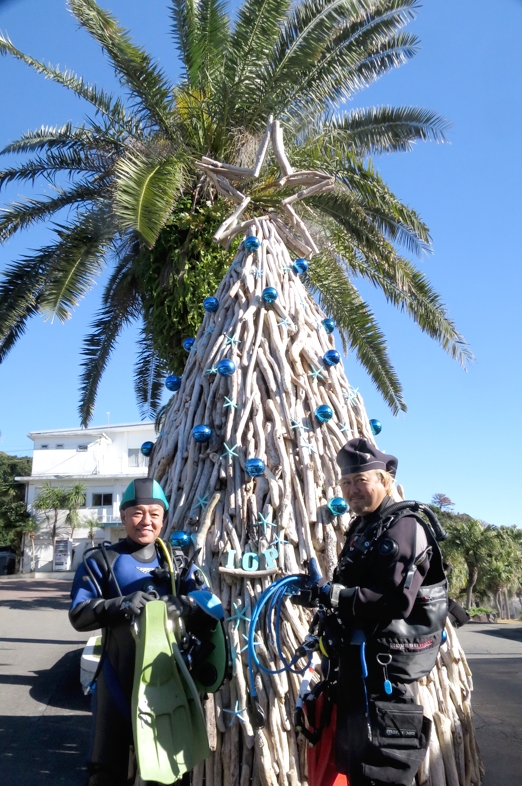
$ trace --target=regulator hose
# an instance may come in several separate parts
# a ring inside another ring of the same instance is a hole
[[[265,716],[257,698],[257,692],[255,686],[254,665],[266,674],[278,674],[286,671],[302,675],[310,666],[312,659],[312,653],[305,647],[299,647],[291,660],[287,661],[283,653],[280,636],[280,626],[283,603],[287,597],[298,594],[302,590],[308,588],[315,583],[318,573],[316,564],[309,566],[309,575],[303,574],[295,574],[278,579],[262,592],[258,599],[253,611],[248,633],[248,642],[247,646],[249,678],[249,716],[254,729],[262,728],[265,724]],[[265,640],[273,644],[283,665],[278,669],[271,669],[261,663],[257,655],[255,638],[258,626],[262,617],[263,630],[261,634]],[[302,669],[294,668],[299,660],[304,656],[308,657],[306,665]]]

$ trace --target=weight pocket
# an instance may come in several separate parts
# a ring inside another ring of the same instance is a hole
[[[422,705],[381,701],[372,701],[371,706],[371,714],[372,740],[374,745],[398,749],[404,748],[413,749],[423,747],[422,741],[423,723],[423,709]]]

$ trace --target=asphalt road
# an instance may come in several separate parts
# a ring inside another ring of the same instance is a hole
[[[16,578],[0,580],[0,783],[4,786],[45,786],[59,784],[70,786],[84,786],[86,778],[84,767],[88,747],[90,722],[89,700],[84,697],[79,686],[79,662],[86,635],[75,632],[68,622],[67,612],[70,581],[24,580]]]
[[[67,619],[69,581],[1,578],[0,583],[0,785],[5,786],[47,786],[53,784],[83,786],[86,779],[84,765],[88,748],[90,720],[89,703],[79,688],[79,667],[81,650],[88,636],[74,632]],[[522,624],[498,624],[489,625],[469,624],[458,633],[473,670],[475,688],[472,697],[478,738],[486,769],[483,786],[518,786],[522,781]]]
[[[517,786],[522,783],[522,623],[475,624],[469,623],[457,633],[465,651],[473,674],[474,688],[472,699],[478,741],[486,771],[482,786]]]

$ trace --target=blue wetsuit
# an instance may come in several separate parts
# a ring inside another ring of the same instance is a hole
[[[146,592],[153,588],[161,597],[171,592],[169,578],[165,575],[153,575],[152,571],[162,566],[155,543],[143,547],[128,539],[106,549],[107,559],[114,575],[115,582],[100,550],[93,551],[87,561],[101,592],[101,596],[83,564],[77,569],[71,593],[70,620],[77,631],[91,631],[101,628],[104,641],[105,653],[102,669],[97,681],[89,769],[92,773],[100,769],[111,774],[114,786],[128,784],[129,748],[132,743],[130,713],[135,657],[135,644],[131,631],[131,621],[120,608],[122,598],[140,590]]]

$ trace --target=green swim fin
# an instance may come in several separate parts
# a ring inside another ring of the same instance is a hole
[[[132,702],[132,718],[135,749],[141,778],[145,781],[155,781],[161,784],[172,784],[210,754],[204,716],[197,690],[180,653],[166,611],[166,604],[162,601],[150,601],[145,606],[135,626],[136,658]]]

